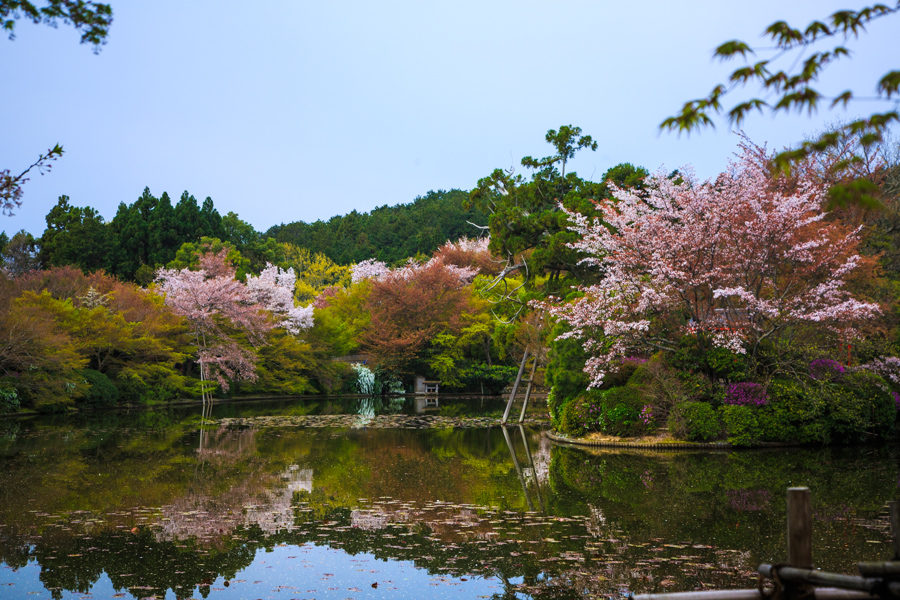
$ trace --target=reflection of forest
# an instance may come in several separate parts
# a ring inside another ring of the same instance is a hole
[[[117,587],[143,597],[174,591],[179,598],[209,593],[208,581],[233,577],[253,561],[257,549],[283,544],[327,545],[353,554],[364,552],[386,560],[408,560],[432,573],[495,576],[504,581],[523,576],[520,593],[553,587],[556,598],[593,592],[685,590],[700,586],[747,587],[747,574],[760,562],[777,562],[784,557],[784,490],[791,485],[808,485],[813,491],[815,562],[824,569],[848,572],[856,560],[887,559],[886,530],[884,503],[897,493],[897,450],[869,448],[702,454],[656,454],[579,450],[552,446],[537,431],[517,428],[414,430],[263,428],[222,428],[204,431],[202,453],[195,423],[138,428],[23,425],[0,443],[0,559],[13,568],[37,561],[45,587],[87,592],[104,571]]]

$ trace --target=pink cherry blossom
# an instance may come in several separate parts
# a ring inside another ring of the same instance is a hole
[[[167,305],[190,322],[198,352],[202,382],[215,380],[226,391],[231,380],[255,380],[255,353],[241,347],[232,337],[238,332],[242,333],[252,345],[265,344],[265,334],[275,325],[295,334],[301,330],[312,326],[312,308],[294,307],[293,300],[294,272],[269,265],[258,277],[250,276],[246,285],[234,279],[234,269],[226,262],[224,249],[221,253],[204,255],[200,260],[201,269],[194,271],[187,269],[158,269],[156,281]],[[202,394],[206,401],[208,392],[204,384]]]
[[[676,338],[688,334],[707,336],[711,343],[738,353],[755,352],[760,343],[798,325],[821,325],[846,337],[856,335],[855,324],[880,313],[878,305],[854,299],[845,288],[845,277],[859,265],[858,230],[848,232],[826,217],[822,204],[825,190],[809,178],[802,177],[792,186],[770,179],[765,150],[745,142],[738,159],[714,181],[698,182],[689,168],[672,177],[661,171],[647,183],[645,192],[623,190],[611,185],[616,202],[598,206],[602,218],[593,218],[567,211],[580,240],[570,246],[586,254],[582,262],[596,267],[601,278],[598,284],[581,288],[585,296],[567,305],[553,300],[545,303],[551,314],[572,327],[567,336],[582,339],[591,356],[586,368],[595,387],[617,360],[633,350],[650,351],[672,349]]]

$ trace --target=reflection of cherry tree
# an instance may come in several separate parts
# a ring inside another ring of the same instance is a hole
[[[159,269],[157,275],[160,291],[165,294],[166,304],[190,322],[195,339],[201,378],[201,394],[204,404],[211,399],[209,382],[215,381],[226,391],[230,381],[255,379],[255,354],[238,343],[234,336],[242,336],[254,346],[265,343],[265,333],[274,326],[281,326],[293,334],[312,325],[311,309],[299,309],[293,306],[291,294],[294,281],[293,270],[284,271],[270,265],[257,277],[249,277],[246,285],[234,279],[234,270],[226,261],[224,250],[216,254],[207,254],[200,258],[200,270]],[[270,313],[276,317],[275,321],[269,318]]]

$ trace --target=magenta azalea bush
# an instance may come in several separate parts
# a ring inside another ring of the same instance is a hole
[[[823,381],[837,381],[841,379],[845,372],[845,367],[840,363],[832,359],[816,359],[809,364],[809,369],[810,377],[816,380]]]
[[[742,406],[761,406],[767,404],[768,400],[768,396],[764,387],[760,384],[752,382],[743,382],[739,383],[731,384],[726,387],[726,394],[723,402],[727,405]]]

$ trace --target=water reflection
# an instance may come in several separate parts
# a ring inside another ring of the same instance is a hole
[[[897,495],[897,451],[892,448],[801,450],[766,452],[663,454],[579,450],[552,446],[537,429],[522,427],[467,429],[391,429],[216,426],[199,431],[193,417],[161,414],[107,417],[92,423],[22,421],[14,435],[0,437],[0,556],[0,596],[29,599],[33,590],[59,598],[73,594],[196,597],[263,597],[278,589],[298,598],[451,595],[561,598],[716,587],[748,587],[756,564],[784,560],[784,490],[790,485],[809,485],[813,491],[815,563],[824,569],[849,572],[855,561],[889,558],[885,502]],[[354,409],[368,411],[368,404],[353,398]]]

